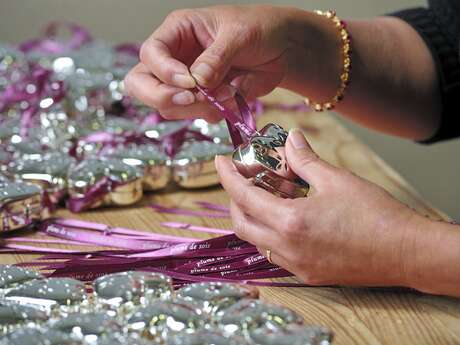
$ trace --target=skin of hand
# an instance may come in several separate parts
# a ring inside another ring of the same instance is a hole
[[[236,109],[232,99],[237,87],[248,99],[263,96],[279,86],[321,102],[330,101],[337,90],[343,63],[340,40],[337,29],[330,20],[300,9],[262,5],[244,6],[220,6],[198,9],[185,9],[172,12],[144,43],[140,53],[140,63],[126,76],[125,83],[127,92],[160,111],[163,116],[169,119],[201,117],[213,122],[221,118],[217,110],[207,103],[202,95],[193,90],[196,83],[211,89],[216,98],[229,107]],[[347,20],[347,27],[352,36],[352,66],[351,83],[346,92],[345,98],[336,109],[343,115],[367,127],[398,136],[418,140],[425,139],[431,136],[439,126],[441,110],[440,84],[433,56],[421,37],[410,25],[396,18],[383,17],[366,20]]]
[[[312,185],[312,192],[307,198],[293,199],[281,199],[256,186],[239,174],[229,158],[217,157],[216,164],[222,184],[231,198],[231,213],[234,230],[237,236],[257,246],[263,256],[268,248],[272,251],[272,261],[299,277],[303,282],[313,285],[387,286],[405,286],[433,293],[460,296],[459,281],[460,234],[457,226],[430,221],[396,200],[381,188],[345,170],[335,167],[320,159],[313,151],[299,130],[292,130],[289,135],[286,150],[288,163],[294,172]]]
[[[196,81],[202,86],[210,88],[218,100],[232,107],[236,87],[249,99],[265,95],[280,85],[288,87],[292,75],[296,75],[299,64],[304,66],[303,58],[296,52],[303,54],[305,49],[297,45],[305,43],[295,37],[301,35],[310,37],[310,49],[334,56],[338,56],[339,40],[334,28],[325,20],[311,13],[291,8],[258,5],[256,6],[221,6],[192,10],[180,10],[172,12],[147,40],[143,44],[140,53],[140,62],[126,77],[125,84],[128,94],[133,95],[148,105],[158,109],[164,117],[171,119],[197,117],[197,113],[207,120],[214,121],[221,119],[217,110],[213,107],[199,94],[193,91]],[[337,59],[331,59],[331,63],[323,63],[320,69],[326,77],[310,78],[313,83],[316,79],[319,89],[328,78],[326,71],[333,69],[337,73],[329,73],[335,85],[341,62]],[[309,18],[311,29],[304,32],[305,17]],[[312,55],[312,60],[320,60],[323,56]],[[321,40],[328,41],[332,40],[332,44],[321,43]],[[318,68],[319,64],[314,62],[311,68]],[[327,29],[319,30],[322,25]]]

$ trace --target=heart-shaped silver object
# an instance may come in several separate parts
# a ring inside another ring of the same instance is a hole
[[[229,333],[238,333],[247,334],[248,331],[266,326],[272,329],[277,329],[282,328],[289,324],[303,324],[303,319],[297,314],[289,309],[276,305],[265,303],[259,300],[243,299],[217,315],[216,320],[220,328]]]
[[[156,338],[164,338],[170,335],[181,332],[190,333],[205,326],[210,321],[203,314],[201,310],[190,304],[183,302],[170,300],[168,301],[158,301],[146,307],[137,310],[128,320],[128,330],[131,332],[140,332],[147,333],[149,337]]]
[[[227,125],[224,120],[218,123],[210,123],[202,119],[195,119],[191,127],[192,130],[198,130],[202,134],[212,138],[213,142],[223,144],[231,145],[231,141],[230,136]]]
[[[182,334],[173,336],[166,339],[166,345],[201,345],[205,344],[222,345],[249,345],[249,343],[243,338],[236,336],[229,337],[228,335],[219,330],[211,329],[205,330],[198,330],[197,332],[190,334]]]
[[[0,341],[0,345],[84,345],[84,343],[76,339],[65,333],[51,329],[39,327],[39,328],[22,327],[7,335],[7,337]]]
[[[214,159],[216,155],[223,155],[230,154],[233,150],[232,146],[206,141],[189,141],[184,143],[179,152],[177,153],[172,161],[173,175],[174,181],[180,186],[184,188],[199,188],[212,186],[219,183],[219,178],[214,163]]]
[[[258,298],[258,290],[256,289],[241,285],[235,284],[229,284],[217,282],[203,282],[201,283],[193,283],[178,290],[177,294],[179,299],[195,304],[207,313],[214,314],[219,312],[227,308],[245,298]]]
[[[5,231],[13,230],[29,226],[39,220],[47,218],[49,215],[49,210],[44,203],[43,192],[39,186],[22,182],[13,182],[5,181],[0,183],[0,232]]]
[[[106,177],[113,185],[109,192],[96,200],[91,204],[91,208],[109,205],[129,205],[139,201],[142,197],[142,175],[139,169],[126,164],[120,160],[112,158],[91,158],[85,160],[70,170],[68,178],[69,194],[71,198],[84,198],[87,193],[99,182]]]
[[[285,146],[287,138],[287,133],[279,125],[269,124],[260,131],[260,135],[254,136],[247,142],[239,146],[233,153],[233,161],[239,172],[244,176],[248,178],[252,178],[255,184],[275,194],[285,198],[293,198],[304,197],[308,194],[309,188],[308,184],[295,175],[289,167],[286,159]]]
[[[32,307],[20,305],[16,303],[13,303],[5,301],[0,301],[0,337],[22,326],[36,327],[42,324],[48,320],[48,316],[44,312]]]
[[[56,204],[65,196],[67,188],[67,177],[69,169],[75,164],[75,160],[67,154],[58,152],[55,152],[46,154],[38,159],[18,159],[13,161],[8,165],[7,172],[14,180],[29,182],[41,186],[48,194],[52,203]]]
[[[117,311],[118,313],[129,314],[138,306],[150,304],[160,299],[168,299],[173,293],[172,282],[170,278],[160,273],[146,272],[129,271],[106,275],[99,278],[93,282],[94,300],[97,309],[112,311]]]
[[[152,191],[164,188],[168,183],[170,179],[171,173],[169,158],[163,153],[161,149],[154,145],[149,145],[145,144],[139,145],[132,144],[132,145],[118,147],[110,151],[108,155],[122,160],[126,164],[136,167],[143,170],[143,188],[147,191]]]
[[[75,338],[81,340],[86,340],[91,343],[98,343],[97,340],[98,340],[115,333],[121,333],[122,329],[121,325],[108,315],[103,313],[73,313],[53,323],[52,328],[55,330],[72,335]]]
[[[34,270],[30,270],[22,267],[10,265],[0,265],[0,296],[2,296],[11,289],[16,287],[21,284],[31,280],[38,279],[43,279],[44,277]]]
[[[79,311],[81,306],[86,303],[87,297],[84,284],[77,280],[69,278],[50,278],[46,279],[38,279],[29,281],[12,289],[5,294],[5,300],[10,301],[24,305],[34,307],[49,313],[54,311],[65,312],[74,312]]]

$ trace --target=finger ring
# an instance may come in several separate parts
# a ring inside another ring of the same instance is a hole
[[[266,255],[267,261],[271,264],[273,264],[271,257],[272,251],[269,249],[266,250]]]

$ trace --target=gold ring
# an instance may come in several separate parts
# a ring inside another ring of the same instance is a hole
[[[269,249],[267,249],[266,252],[266,257],[269,263],[272,264],[273,264],[271,257],[272,251]]]

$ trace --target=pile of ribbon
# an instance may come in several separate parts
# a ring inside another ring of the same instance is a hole
[[[306,285],[294,282],[277,281],[268,281],[264,279],[288,277],[293,276],[289,272],[268,262],[266,258],[258,252],[256,247],[237,238],[231,230],[192,225],[188,223],[162,222],[158,226],[179,229],[193,233],[199,232],[219,236],[205,240],[198,240],[193,237],[176,236],[117,227],[112,227],[102,224],[72,219],[57,218],[44,221],[37,225],[37,237],[25,237],[11,236],[4,238],[0,254],[18,253],[43,255],[34,260],[18,264],[22,266],[36,267],[49,277],[69,277],[89,282],[102,275],[129,270],[160,272],[172,277],[176,287],[193,282],[213,281],[224,282],[235,282],[261,286],[275,286],[300,287]],[[157,212],[191,216],[229,218],[229,211],[225,206],[206,202],[197,202],[200,210],[170,208],[155,204],[149,206]],[[70,246],[77,249],[61,249],[61,245]],[[95,251],[87,247],[106,247]],[[46,247],[39,245],[46,242]]]

